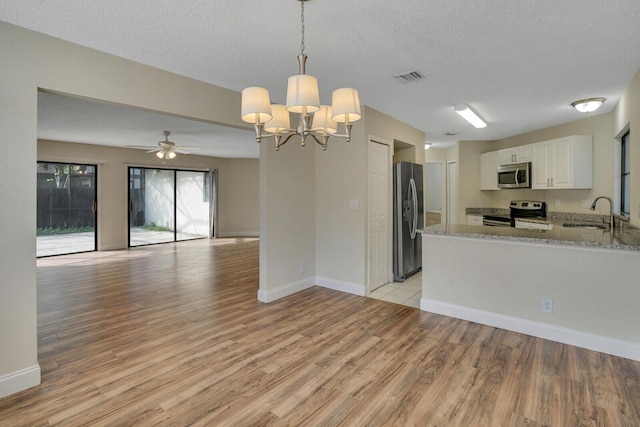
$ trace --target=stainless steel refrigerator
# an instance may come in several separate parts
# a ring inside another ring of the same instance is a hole
[[[422,165],[405,162],[394,163],[394,170],[393,198],[394,202],[393,213],[393,260],[394,280],[402,282],[409,276],[421,270],[422,264],[422,239],[420,231],[423,227],[424,221],[423,194],[423,170]]]

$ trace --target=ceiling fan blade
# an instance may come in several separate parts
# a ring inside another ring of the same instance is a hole
[[[173,149],[175,150],[171,150],[174,151],[175,153],[182,154],[190,154],[190,151],[188,151],[181,149]]]
[[[146,151],[146,153],[152,153],[164,150],[161,148],[156,148],[151,150]]]
[[[155,148],[155,146],[148,145],[144,146],[128,145],[124,146],[128,148],[142,149],[146,149]]]

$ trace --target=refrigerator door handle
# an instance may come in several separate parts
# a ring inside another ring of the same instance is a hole
[[[416,235],[417,227],[418,210],[417,197],[417,191],[414,179],[412,177],[410,180],[410,189],[411,199],[413,204],[412,211],[412,218],[410,228],[410,233],[411,239],[415,239]]]

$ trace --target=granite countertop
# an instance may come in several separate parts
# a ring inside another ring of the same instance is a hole
[[[562,225],[554,225],[553,230],[541,230],[521,229],[510,227],[493,227],[457,224],[449,225],[440,224],[428,227],[423,230],[423,234],[430,235],[444,235],[448,236],[524,242],[540,244],[548,244],[623,250],[640,251],[640,230],[629,227],[625,227],[615,230],[613,234],[608,230],[563,227]]]

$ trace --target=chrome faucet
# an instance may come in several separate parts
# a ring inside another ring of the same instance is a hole
[[[604,196],[598,196],[593,202],[590,208],[590,210],[595,211],[597,201],[600,199],[606,199],[609,201],[610,207],[610,229],[613,230],[614,226],[613,204],[613,200],[610,197]]]

